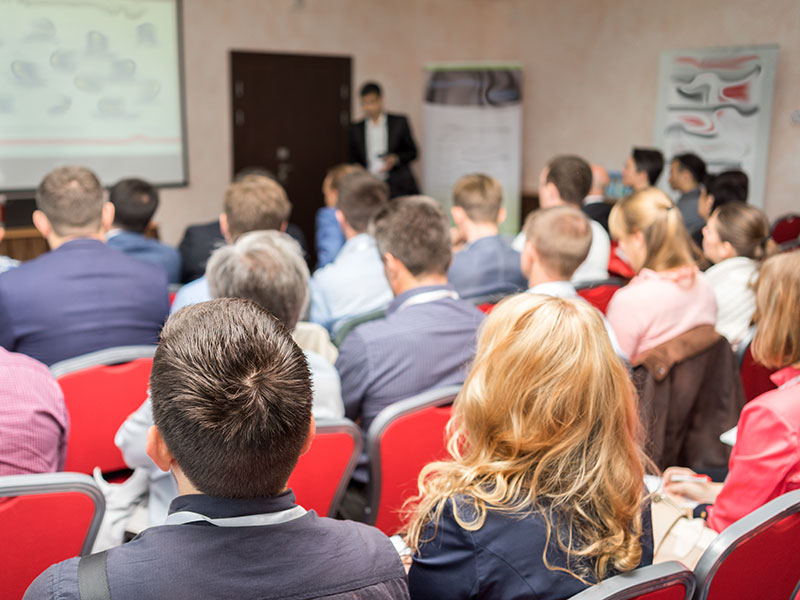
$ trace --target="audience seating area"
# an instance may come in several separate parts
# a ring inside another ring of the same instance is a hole
[[[672,561],[641,568],[631,572],[610,578],[574,596],[571,600],[691,600],[696,587],[694,575],[691,570],[678,562]]]

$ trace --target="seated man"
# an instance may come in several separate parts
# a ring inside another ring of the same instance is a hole
[[[180,283],[181,271],[181,257],[176,249],[144,235],[158,206],[158,191],[149,183],[140,179],[125,179],[120,181],[111,188],[109,198],[115,209],[113,227],[106,236],[107,244],[122,251],[131,257],[161,266],[167,273],[169,283]]]
[[[657,149],[633,147],[631,155],[625,162],[622,172],[622,183],[631,188],[636,192],[655,185],[663,170],[664,164],[663,154]]]
[[[360,419],[361,428],[366,432],[374,419],[382,409],[398,401],[430,389],[463,382],[474,354],[477,330],[484,314],[460,297],[447,283],[447,271],[451,258],[451,240],[447,219],[438,204],[431,198],[416,196],[396,199],[376,216],[374,226],[376,240],[384,262],[386,275],[395,297],[387,309],[386,318],[365,323],[357,327],[343,342],[336,365],[341,376],[343,397],[347,418]],[[366,453],[362,455],[353,478],[355,491],[365,491],[368,475]],[[353,506],[351,510],[343,506],[343,514],[352,518],[358,516],[361,507]]]
[[[495,178],[482,174],[474,174],[461,177],[454,186],[451,213],[460,238],[466,242],[463,248],[455,254],[447,274],[450,283],[462,297],[467,298],[505,292],[511,293],[524,289],[527,283],[520,270],[520,254],[499,236],[498,227],[505,219],[507,213],[502,205],[503,195],[501,184]]]
[[[526,241],[521,257],[521,268],[529,280],[529,293],[568,298],[578,297],[577,291],[570,280],[578,266],[583,263],[590,249],[592,238],[591,221],[583,214],[571,206],[557,206],[552,208],[536,210],[528,215],[523,230],[526,237]],[[608,322],[603,317],[612,345],[617,355],[626,360],[628,359],[620,347],[615,335]]]
[[[684,153],[674,157],[670,165],[669,182],[672,189],[678,191],[680,195],[677,204],[681,212],[686,228],[690,235],[705,225],[705,219],[699,215],[698,209],[701,193],[701,187],[706,175],[706,164],[700,157],[692,153]]]
[[[338,203],[338,188],[342,177],[349,173],[363,170],[362,165],[342,163],[329,169],[323,181],[322,190],[325,205],[317,210],[315,217],[315,238],[317,254],[317,268],[321,268],[334,260],[346,241],[336,216],[336,210]]]
[[[225,192],[223,213],[219,217],[220,228],[227,243],[231,243],[239,236],[250,231],[267,230],[285,231],[291,210],[291,205],[283,187],[273,179],[262,176],[249,176],[239,181],[231,184]],[[179,288],[172,305],[171,313],[175,313],[182,307],[211,299],[207,280],[205,275]]]
[[[67,444],[69,421],[61,389],[48,368],[41,363],[22,354],[12,353],[0,348],[0,476],[22,474],[55,472],[63,470]]]
[[[311,281],[311,297],[310,320],[323,326],[333,333],[341,323],[348,318],[386,307],[391,300],[392,292],[383,273],[383,267],[374,239],[367,231],[371,218],[388,202],[388,189],[385,183],[364,171],[347,174],[341,178],[336,216],[347,241],[333,262],[315,272]]]
[[[320,598],[325,597],[408,598],[404,569],[390,541],[378,530],[361,524],[326,519],[297,505],[286,483],[301,454],[310,447],[314,434],[311,385],[306,360],[283,326],[264,309],[248,299],[220,299],[186,308],[168,320],[152,365],[151,388],[154,423],[147,437],[147,451],[157,466],[174,474],[180,495],[172,503],[166,525],[148,529],[130,542],[108,550],[93,582],[113,600],[184,598]],[[74,558],[50,567],[29,586],[25,599],[79,599],[79,558]]]
[[[287,235],[273,230],[252,232],[240,236],[235,243],[222,247],[213,253],[207,267],[209,287],[213,298],[232,297],[253,300],[272,314],[291,332],[308,305],[308,270],[298,243]],[[122,426],[115,437],[115,442],[122,452],[126,462],[131,468],[144,467],[149,469],[150,484],[149,521],[152,526],[164,523],[170,502],[178,493],[171,475],[156,468],[145,452],[146,432],[152,424],[151,406],[148,399]],[[309,367],[313,391],[313,413],[316,418],[340,418],[344,416],[339,375],[331,363],[315,352],[304,351]]]
[[[36,192],[37,209],[33,215],[34,225],[49,243],[50,251],[0,276],[0,346],[26,354],[48,365],[93,351],[124,345],[155,344],[169,309],[166,272],[159,267],[132,258],[104,244],[105,234],[113,222],[114,206],[103,201],[103,189],[93,172],[81,167],[62,167],[48,173]]]
[[[609,232],[608,220],[613,205],[605,199],[605,190],[609,183],[609,176],[607,170],[603,167],[599,165],[591,164],[592,181],[589,193],[584,199],[582,205],[583,212],[591,219],[601,224],[606,232]]]

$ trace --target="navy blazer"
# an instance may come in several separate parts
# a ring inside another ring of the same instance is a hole
[[[127,231],[119,231],[108,237],[106,242],[109,247],[115,248],[136,259],[158,265],[166,271],[169,283],[181,283],[181,256],[177,249],[141,234]]]
[[[485,524],[476,531],[467,531],[461,528],[453,517],[452,504],[448,502],[436,529],[430,523],[424,530],[419,553],[415,556],[409,575],[409,587],[412,600],[431,599],[472,599],[485,598],[555,600],[566,600],[589,586],[564,571],[547,569],[543,560],[547,531],[545,517],[537,511],[522,515],[505,513],[495,510],[487,510]],[[642,553],[639,566],[652,565],[653,549],[651,514],[648,506],[643,513]],[[558,549],[557,543],[551,542],[546,555],[550,564],[563,568],[567,566],[566,555]],[[460,510],[469,508],[460,502]]]
[[[0,276],[0,345],[9,350],[26,354],[48,365],[93,351],[124,345],[156,344],[162,326],[169,311],[166,273],[159,267],[132,258],[98,240],[81,238],[69,242]]]
[[[386,114],[387,139],[387,153],[398,155],[398,162],[389,173],[388,182],[391,198],[406,195],[414,195],[419,193],[417,183],[409,167],[410,163],[417,158],[417,149],[408,120],[404,115]],[[349,132],[349,161],[367,167],[367,159],[365,119],[351,124]]]

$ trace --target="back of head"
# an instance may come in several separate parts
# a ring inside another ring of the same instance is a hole
[[[484,223],[497,224],[498,219],[503,199],[503,191],[500,182],[493,177],[483,174],[469,174],[458,179],[453,189],[453,205],[461,207],[472,222],[477,223]]]
[[[722,205],[711,215],[716,221],[716,229],[721,242],[730,242],[738,256],[754,259],[764,258],[767,253],[768,247],[771,254],[772,248],[768,244],[770,240],[770,232],[769,223],[764,213],[754,206],[740,202],[733,202]]]
[[[638,148],[634,147],[632,153],[632,157],[636,165],[637,170],[646,172],[648,177],[649,185],[654,186],[663,170],[664,164],[664,158],[662,153],[658,149],[644,148]]]
[[[614,352],[599,312],[582,300],[520,294],[500,302],[484,322],[480,332],[474,364],[455,403],[448,445],[452,461],[429,464],[423,471],[418,512],[410,527],[411,540],[425,521],[435,517],[443,502],[462,494],[475,499],[476,517],[457,515],[463,528],[474,530],[482,526],[486,511],[496,508],[523,513],[543,509],[549,529],[572,532],[570,539],[553,534],[549,543],[569,552],[575,577],[602,578],[610,569],[627,571],[637,567],[641,554],[640,544],[643,459],[637,442],[638,420],[634,392],[624,365]]]
[[[739,170],[730,170],[714,175],[707,175],[703,181],[706,191],[714,197],[714,201],[711,207],[711,212],[724,205],[733,202],[745,203],[748,197],[749,181],[748,176],[743,172]]]
[[[548,165],[546,182],[554,184],[562,200],[571,204],[580,205],[591,189],[592,179],[591,167],[584,159],[573,155],[564,155],[553,158]]]
[[[248,300],[225,298],[197,304],[181,309],[166,322],[154,360],[150,382],[153,418],[169,450],[185,475],[200,492],[211,496],[229,498],[252,498],[274,495],[282,491],[298,459],[309,430],[312,400],[309,370],[304,356],[284,327],[263,308]]]
[[[245,298],[255,302],[267,310],[291,332],[307,307],[309,300],[309,272],[298,243],[286,234],[273,230],[250,232],[239,237],[234,243],[217,249],[210,258],[206,270],[211,297]]]
[[[240,182],[255,177],[265,177],[277,181],[275,175],[269,170],[261,166],[250,166],[239,169],[234,175],[233,182]]]
[[[76,166],[64,166],[56,169],[47,174],[36,191],[36,206],[48,219],[55,233],[60,236],[93,234],[100,233],[104,200],[103,189],[96,175],[87,168]]]
[[[400,261],[415,278],[424,275],[445,275],[451,262],[452,250],[448,220],[438,203],[431,198],[423,196],[408,196],[395,199],[375,216],[373,233],[382,256],[387,252]]]
[[[291,205],[284,189],[279,183],[267,177],[254,175],[250,175],[230,185],[226,191],[224,201],[224,212],[227,218],[229,235],[233,239],[249,231],[264,230],[278,230],[288,221],[291,210]]]
[[[338,199],[338,207],[348,224],[358,233],[366,232],[371,219],[388,202],[389,196],[388,185],[373,175],[365,171],[357,171],[345,175],[339,180]]]
[[[595,164],[590,165],[592,176],[592,182],[590,190],[590,193],[598,196],[605,195],[605,191],[610,181],[607,170],[603,166]]]
[[[365,169],[359,164],[340,163],[330,168],[326,173],[325,180],[332,191],[338,191],[341,180],[347,174],[358,172],[365,172]]]
[[[527,217],[523,230],[527,242],[531,243],[547,271],[568,281],[588,255],[592,240],[592,230],[587,217],[579,210],[571,206],[558,206],[535,211]]]
[[[672,160],[677,163],[679,169],[683,171],[688,171],[691,175],[697,185],[703,182],[706,174],[706,164],[700,157],[693,153],[686,153],[677,155]]]
[[[143,234],[158,206],[159,199],[157,190],[148,182],[137,178],[119,180],[110,190],[109,200],[115,206],[114,221],[115,225],[125,230]]]
[[[692,252],[690,239],[679,210],[673,201],[660,190],[656,188],[647,188],[619,201],[613,208],[609,217],[609,226],[611,234],[616,240],[638,231],[643,234],[646,248],[646,255],[643,267],[656,271],[662,271],[695,264]]]
[[[776,255],[764,261],[760,269],[756,287],[756,312],[754,320],[758,326],[752,345],[752,354],[755,360],[773,370],[800,363],[800,301],[800,252],[790,252]]]

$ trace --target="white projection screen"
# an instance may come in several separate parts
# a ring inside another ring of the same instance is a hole
[[[0,0],[0,192],[35,190],[44,175],[57,166],[72,164],[87,166],[97,173],[104,185],[109,185],[124,177],[139,176],[159,186],[187,184],[182,75],[181,0]]]

